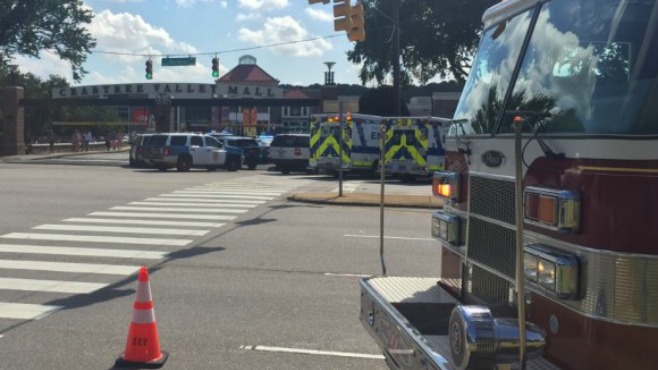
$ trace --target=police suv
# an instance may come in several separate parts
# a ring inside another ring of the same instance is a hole
[[[162,134],[155,134],[144,148],[143,153],[145,163],[165,172],[168,168],[175,168],[179,171],[188,171],[192,168],[204,168],[208,170],[213,170],[224,167],[230,171],[235,171],[242,167],[243,158],[240,152],[229,152],[217,139],[208,135],[189,133],[166,133]]]

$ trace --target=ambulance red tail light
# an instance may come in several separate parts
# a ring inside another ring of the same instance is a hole
[[[432,191],[435,196],[448,200],[451,200],[456,202],[459,201],[459,174],[455,172],[449,172],[445,171],[443,172],[436,172],[433,177],[432,186]]]
[[[526,223],[531,224],[558,231],[568,233],[574,233],[579,229],[580,223],[580,197],[578,192],[574,191],[531,186],[524,189],[524,219]]]

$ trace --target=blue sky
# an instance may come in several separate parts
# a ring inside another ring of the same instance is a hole
[[[80,83],[71,82],[70,66],[49,52],[42,52],[41,59],[17,57],[14,61],[24,73],[29,72],[45,79],[51,74],[62,75],[74,85],[85,85],[148,82],[190,82],[213,83],[211,72],[211,60],[214,53],[220,58],[220,76],[236,66],[241,55],[254,55],[259,66],[283,84],[304,85],[324,82],[325,62],[330,61],[337,63],[333,68],[336,83],[361,84],[358,75],[360,67],[347,61],[346,52],[353,49],[353,44],[347,40],[344,32],[333,32],[333,5],[320,3],[311,5],[305,0],[82,0],[96,15],[88,28],[97,41],[96,52],[89,56],[84,66],[88,73]],[[160,67],[160,59],[162,55],[179,56],[193,55],[197,61],[195,66],[179,67]],[[154,79],[146,81],[144,71],[145,55],[154,55]],[[272,47],[263,46],[309,39],[317,40]]]

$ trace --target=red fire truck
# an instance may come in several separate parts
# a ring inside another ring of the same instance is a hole
[[[443,209],[432,214],[432,235],[440,241],[441,276],[433,278],[374,277],[361,280],[361,321],[383,351],[391,369],[438,369],[553,368],[577,370],[658,369],[658,2],[654,0],[506,0],[487,10],[483,16],[484,28],[477,54],[446,139],[446,170],[434,175],[433,191],[445,201]]]

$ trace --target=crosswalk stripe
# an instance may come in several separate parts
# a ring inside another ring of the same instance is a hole
[[[0,238],[38,240],[66,241],[83,242],[89,242],[125,244],[156,245],[183,246],[193,241],[192,240],[182,239],[147,238],[118,237],[98,236],[63,235],[55,234],[21,233],[11,233],[0,236]]]
[[[125,212],[115,212],[99,211],[87,214],[90,216],[120,217],[128,217],[151,218],[180,219],[184,219],[213,220],[220,220],[225,221],[232,220],[236,218],[236,216],[221,215],[217,215],[183,214],[173,214],[151,213]]]
[[[71,218],[62,220],[64,222],[87,223],[116,224],[144,225],[157,226],[174,226],[197,227],[203,227],[218,228],[224,226],[226,223],[197,222],[173,221],[146,220],[132,219],[118,219],[96,218]]]
[[[115,249],[85,248],[63,247],[47,246],[25,245],[0,244],[0,253],[14,253],[39,254],[78,256],[109,257],[116,258],[147,259],[162,259],[166,257],[169,252],[135,250]]]
[[[162,207],[141,207],[121,206],[111,207],[111,210],[136,211],[159,211],[166,212],[186,212],[209,213],[231,213],[240,214],[249,211],[245,209],[208,209],[186,208]]]
[[[9,290],[32,291],[59,293],[88,294],[108,286],[108,284],[83,282],[48,280],[26,279],[4,278],[0,278],[0,290]]]
[[[39,271],[62,272],[98,274],[120,275],[127,276],[131,275],[139,270],[140,266],[119,265],[101,264],[78,263],[39,261],[15,260],[0,260],[0,269],[26,270]]]
[[[37,320],[63,308],[63,306],[55,306],[31,304],[0,302],[0,318],[7,319],[33,320]]]
[[[95,226],[81,225],[64,225],[46,224],[38,226],[32,228],[38,230],[76,231],[104,232],[113,233],[146,234],[153,235],[170,235],[193,236],[203,236],[211,230],[170,229],[164,228],[150,228],[128,227]]]
[[[266,201],[275,199],[275,197],[265,196],[248,196],[234,195],[212,194],[202,193],[198,192],[194,193],[190,192],[173,192],[175,193],[164,194],[158,195],[161,197],[185,197],[200,198],[223,199],[236,199],[259,200],[266,200]]]
[[[217,205],[230,204],[245,204],[254,206],[262,204],[267,202],[264,200],[245,200],[221,199],[199,198],[175,198],[171,197],[169,198],[165,197],[159,198],[153,197],[151,198],[146,198],[145,201],[151,201],[174,202],[186,202],[195,204],[213,204]]]
[[[282,193],[276,192],[254,192],[248,191],[250,192],[238,191],[226,191],[207,189],[209,190],[199,189],[186,189],[184,190],[174,191],[174,193],[197,193],[210,194],[229,195],[252,196],[250,195],[267,196],[271,196],[275,197],[280,195]]]
[[[250,204],[213,204],[191,203],[186,203],[178,202],[180,203],[172,202],[174,203],[166,202],[132,202],[128,205],[134,205],[157,206],[188,206],[207,208],[219,208],[223,207],[228,208],[252,208],[258,205]]]

